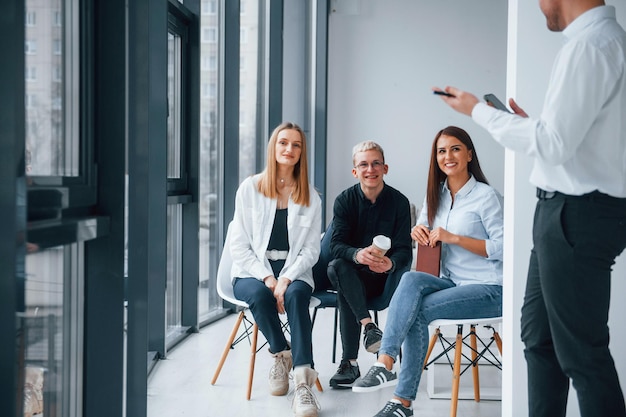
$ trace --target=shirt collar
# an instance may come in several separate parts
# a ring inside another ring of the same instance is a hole
[[[473,189],[477,182],[476,178],[471,174],[470,173],[470,178],[456,194],[456,197],[467,195]],[[443,184],[443,190],[450,192],[449,188],[448,187],[448,180],[447,177]]]
[[[563,34],[567,40],[572,39],[583,31],[586,27],[602,19],[616,19],[616,14],[614,6],[597,6],[585,12],[579,16],[573,21],[563,30]]]
[[[358,183],[354,185],[356,185],[358,192],[358,194],[362,200],[366,200],[371,203],[371,201],[367,198],[362,189],[360,183]],[[376,201],[378,201],[386,192],[387,187],[385,182],[383,180],[383,188],[377,198]]]

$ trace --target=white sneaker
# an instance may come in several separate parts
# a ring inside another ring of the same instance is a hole
[[[270,368],[269,379],[270,394],[274,396],[281,396],[286,395],[289,389],[289,373],[292,367],[292,359],[291,350],[286,350],[273,355],[275,359],[274,365]]]
[[[314,369],[305,367],[298,367],[294,370],[294,374],[296,387],[292,404],[292,408],[294,412],[295,417],[317,417],[320,406],[311,388],[316,381],[319,374]]]
[[[320,407],[314,394],[309,386],[305,383],[301,383],[296,387],[292,405],[295,417],[317,417]]]

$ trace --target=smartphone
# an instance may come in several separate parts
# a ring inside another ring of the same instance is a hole
[[[455,97],[455,96],[451,94],[444,91],[440,91],[436,90],[432,92],[434,93],[432,94],[439,95],[450,97]]]
[[[511,113],[507,107],[493,94],[485,94],[484,96],[484,100],[488,103],[490,104],[497,109]]]

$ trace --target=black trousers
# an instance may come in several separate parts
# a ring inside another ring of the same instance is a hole
[[[366,302],[376,296],[382,294],[388,276],[384,274],[377,274],[370,271],[367,267],[340,259],[335,259],[329,263],[328,270],[329,279],[337,291],[341,339],[343,348],[342,359],[356,359],[358,355],[361,324],[360,320],[370,317]]]
[[[609,346],[608,318],[611,284],[611,269],[615,259],[626,247],[626,199],[614,198],[596,191],[583,196],[570,196],[558,193],[539,199],[536,207],[533,230],[534,247],[531,253],[524,304],[522,308],[521,330],[528,372],[529,417],[565,417],[570,380],[577,391],[581,417],[611,416],[626,417],[624,399]]]

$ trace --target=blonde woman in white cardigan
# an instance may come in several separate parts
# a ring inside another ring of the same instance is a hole
[[[313,368],[311,329],[309,302],[314,286],[312,267],[318,260],[320,248],[321,212],[321,199],[308,180],[306,136],[300,127],[294,123],[284,122],[273,131],[268,144],[266,167],[263,172],[245,179],[237,190],[234,218],[230,228],[233,265],[231,273],[235,296],[249,305],[256,322],[269,344],[269,352],[276,359],[269,376],[270,394],[275,395],[286,395],[289,389],[289,371],[294,368],[295,390],[293,408],[296,416],[317,416],[319,405],[311,389],[317,378],[317,373]],[[291,343],[287,340],[282,330],[279,314],[286,314],[290,325]]]

